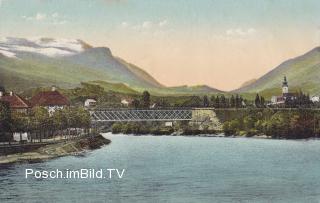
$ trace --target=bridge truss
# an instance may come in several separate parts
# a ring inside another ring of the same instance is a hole
[[[116,110],[100,110],[90,111],[92,123],[93,122],[115,122],[146,121],[173,121],[192,120],[192,109],[136,109],[118,109]]]

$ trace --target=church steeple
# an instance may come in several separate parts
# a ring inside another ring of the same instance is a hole
[[[284,80],[282,84],[282,92],[283,94],[287,94],[288,92],[288,84],[286,76],[284,76]]]

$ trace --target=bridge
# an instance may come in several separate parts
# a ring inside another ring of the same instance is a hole
[[[216,115],[214,108],[176,108],[172,109],[98,109],[90,111],[92,125],[108,125],[114,122],[132,122],[155,121],[169,122],[180,121],[188,121],[192,125],[207,126],[212,129],[222,129],[222,125]]]
[[[98,122],[125,122],[136,121],[134,122],[143,121],[175,121],[192,120],[192,113],[193,109],[102,109],[98,110],[90,111],[91,121],[95,123]]]

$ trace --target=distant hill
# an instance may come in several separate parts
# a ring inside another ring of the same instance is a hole
[[[258,80],[256,79],[253,79],[249,80],[243,83],[240,87],[241,88],[247,87],[248,86],[252,84]]]
[[[108,48],[95,48],[80,40],[60,40],[47,38],[33,39],[11,38],[7,38],[4,40],[0,41],[0,74],[0,83],[10,89],[18,89],[30,87],[35,87],[55,84],[62,87],[70,87],[78,85],[82,82],[99,80],[114,83],[123,83],[130,86],[140,88],[159,88],[164,87],[146,72],[141,69],[118,58],[114,57]]]
[[[140,93],[132,89],[126,85],[122,83],[110,83],[103,81],[90,81],[87,83],[91,84],[98,85],[104,88],[105,91],[110,91],[122,93],[129,94],[136,94]]]
[[[214,94],[223,93],[223,91],[210,87],[206,85],[187,86],[186,86],[187,85],[183,86],[171,87],[164,88],[150,89],[151,92],[155,94],[170,95],[195,95]]]
[[[20,38],[12,38],[8,38],[0,39],[0,85],[15,91],[22,91],[29,88],[46,87],[53,85],[63,88],[67,88],[79,86],[81,82],[89,82],[95,81],[94,83],[102,86],[107,90],[128,93],[136,93],[148,90],[156,94],[203,94],[218,93],[222,91],[206,86],[198,86],[190,87],[184,86],[167,88],[161,84],[148,73],[142,69],[118,57],[113,56],[111,50],[106,47],[94,47],[81,40],[69,40],[63,39],[41,38],[28,39]]]
[[[286,61],[281,64],[254,82],[231,92],[242,93],[251,93],[262,92],[266,95],[270,95],[272,91],[274,93],[281,92],[281,86],[284,76],[286,76],[288,80],[289,84],[289,90],[294,91],[301,90],[310,93],[311,95],[316,94],[320,94],[320,47],[317,47],[303,55]]]

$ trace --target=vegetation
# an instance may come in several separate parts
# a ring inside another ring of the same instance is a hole
[[[164,123],[158,122],[147,122],[139,123],[131,122],[128,122],[124,123],[114,123],[112,126],[112,133],[117,134],[121,133],[124,134],[131,134],[142,135],[146,134],[161,135],[169,135],[173,133],[174,131],[173,127],[167,127],[162,124]]]
[[[142,94],[142,98],[141,101],[142,107],[147,108],[151,107],[150,106],[150,93],[148,91],[144,91]]]
[[[224,134],[228,136],[231,135],[243,135],[247,136],[260,135],[265,135],[269,136],[273,138],[296,139],[300,139],[314,137],[318,137],[320,134],[320,116],[318,111],[314,110],[308,110],[304,109],[298,110],[277,110],[267,109],[261,110],[255,109],[247,112],[247,115],[241,118],[235,118],[228,121],[224,122],[223,127]]]
[[[5,126],[0,134],[0,140],[4,140],[11,141],[12,136],[6,136],[7,134],[12,135],[13,132],[18,132],[22,133],[27,132],[31,136],[31,140],[36,140],[42,142],[42,138],[53,138],[57,135],[63,135],[67,136],[74,135],[78,133],[76,129],[84,129],[84,133],[86,133],[90,127],[90,117],[89,112],[81,107],[70,107],[58,110],[51,115],[50,116],[46,108],[41,107],[36,107],[28,114],[16,112],[12,112],[9,117],[6,113],[1,113],[0,117],[1,121],[1,125]],[[2,107],[2,112],[6,112]]]
[[[7,103],[0,101],[0,141],[4,141],[10,139],[7,136],[6,131],[7,133],[10,129],[11,123],[11,114],[9,106]]]

